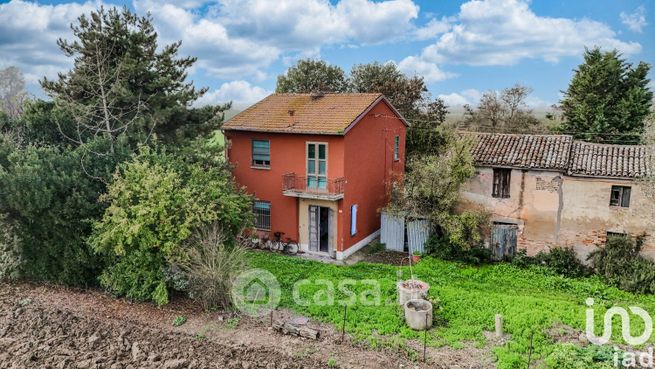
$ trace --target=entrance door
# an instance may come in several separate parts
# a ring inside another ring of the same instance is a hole
[[[309,250],[322,252],[331,253],[332,249],[332,243],[333,241],[331,236],[333,219],[331,208],[312,205],[309,205]]]
[[[517,246],[517,241],[518,225],[505,223],[494,223],[491,238],[491,246],[494,258],[497,260],[501,260],[507,257],[513,257],[515,254]]]

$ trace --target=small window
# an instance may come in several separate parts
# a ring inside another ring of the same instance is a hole
[[[271,230],[271,224],[270,220],[271,216],[271,207],[270,202],[264,201],[254,201],[253,206],[253,211],[255,218],[255,228],[263,230]]]
[[[626,233],[618,232],[613,232],[609,231],[606,233],[606,237],[609,239],[610,238],[623,237],[627,237],[627,235]]]
[[[252,140],[252,165],[259,167],[270,167],[270,141],[266,140]]]
[[[351,206],[351,236],[353,236],[357,234],[357,214],[358,206],[359,205],[355,204]]]
[[[506,169],[495,168],[493,171],[493,183],[492,196],[496,198],[510,198],[510,187],[511,173],[511,169]]]
[[[629,207],[630,203],[631,187],[625,186],[612,186],[611,191],[610,202],[610,206]]]
[[[400,136],[396,135],[394,139],[394,148],[393,157],[395,161],[398,161],[400,158]]]

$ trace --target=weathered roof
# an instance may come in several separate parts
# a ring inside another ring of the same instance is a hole
[[[570,150],[573,138],[566,135],[535,135],[513,134],[479,133],[474,133],[475,139],[472,155],[477,163],[484,166],[493,166],[542,169],[551,170],[566,170],[568,165]]]
[[[482,166],[511,167],[525,169],[535,169],[560,171],[572,176],[582,176],[631,179],[651,175],[650,167],[653,159],[653,150],[650,146],[638,145],[615,145],[591,143],[575,140],[569,135],[540,135],[518,134],[476,133],[467,133],[474,137],[474,144],[472,154],[477,165]]]
[[[572,148],[572,159],[568,171],[570,175],[631,178],[637,178],[650,175],[649,167],[652,159],[652,148],[648,146],[630,145],[621,145],[599,144],[580,141],[575,141]]]
[[[325,134],[344,134],[348,127],[359,119],[373,105],[385,97],[379,93],[346,93],[302,94],[274,93],[236,115],[223,124],[222,129],[227,130],[239,130],[288,133]]]

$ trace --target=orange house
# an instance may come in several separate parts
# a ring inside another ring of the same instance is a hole
[[[222,128],[227,141],[227,157],[232,166],[235,180],[254,196],[253,209],[257,229],[262,233],[284,232],[283,237],[297,240],[302,251],[328,255],[341,261],[377,237],[380,229],[380,210],[388,201],[392,183],[402,177],[404,170],[406,121],[382,94],[353,93],[349,94],[272,94],[225,122]]]

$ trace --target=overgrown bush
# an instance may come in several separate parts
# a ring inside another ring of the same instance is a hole
[[[582,263],[573,248],[561,247],[556,247],[547,252],[542,251],[533,257],[527,255],[526,250],[519,250],[516,256],[512,260],[512,264],[521,267],[528,267],[532,265],[536,265],[546,267],[556,274],[572,278],[576,278],[588,276],[592,273],[591,269]]]
[[[427,241],[425,245],[427,254],[445,260],[458,261],[470,264],[479,265],[493,262],[492,256],[492,252],[488,249],[480,245],[470,247],[464,246],[461,244],[451,242],[449,238],[445,236],[441,236],[432,235]]]
[[[640,252],[644,242],[644,236],[640,236],[635,239],[625,236],[612,236],[607,239],[606,245],[591,253],[589,259],[595,272],[605,279],[608,283],[612,284],[624,290],[639,293],[655,293],[655,262],[640,255]]]
[[[79,286],[95,285],[103,262],[85,243],[91,232],[90,220],[99,218],[105,206],[97,202],[98,197],[105,189],[105,184],[94,178],[112,170],[115,164],[107,158],[90,160],[83,148],[72,150],[49,145],[40,146],[30,145],[23,147],[9,144],[6,148],[6,156],[0,160],[0,212],[6,216],[6,220],[14,225],[22,260],[20,267],[21,274],[28,279],[41,280]]]
[[[20,265],[21,258],[20,251],[20,242],[14,225],[7,221],[6,216],[0,215],[0,280],[9,279],[14,279],[18,277],[18,269]]]
[[[245,249],[229,240],[230,235],[225,233],[218,223],[214,223],[208,227],[200,230],[188,241],[187,256],[177,264],[187,278],[189,296],[200,303],[205,310],[217,307],[224,309],[231,307],[231,294],[232,284],[236,277],[247,268],[247,262]]]
[[[88,240],[94,250],[109,257],[111,263],[103,272],[100,280],[102,285],[116,295],[123,295],[138,300],[151,300],[160,305],[168,301],[168,285],[167,271],[170,265],[186,256],[185,242],[195,230],[216,221],[221,225],[226,241],[231,239],[251,220],[250,199],[234,186],[228,171],[218,168],[208,168],[198,163],[185,161],[185,157],[143,149],[141,153],[119,167],[107,192],[101,199],[109,204],[101,220],[93,223],[93,234]]]

